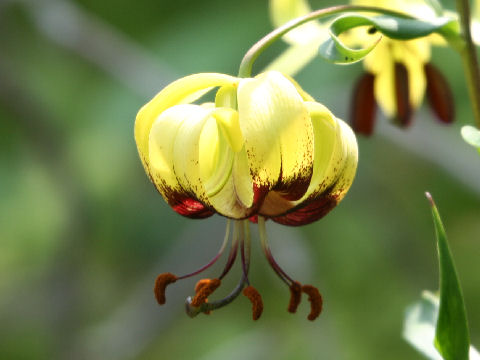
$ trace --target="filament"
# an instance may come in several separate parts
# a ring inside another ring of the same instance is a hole
[[[230,219],[227,219],[227,223],[226,230],[223,242],[220,249],[215,257],[214,257],[206,264],[197,270],[191,273],[179,277],[176,279],[183,279],[191,277],[197,275],[201,273],[213,265],[219,259],[227,245],[230,233],[230,223],[231,223]]]
[[[249,254],[250,250],[249,247],[250,243],[248,240],[248,248],[246,252],[244,243],[245,233],[242,221],[236,221],[234,225],[234,245],[232,245],[233,259],[235,258],[239,241],[242,245],[242,265],[246,265],[244,267],[242,276],[239,282],[232,292],[225,297],[223,299],[211,302],[205,302],[198,306],[194,306],[192,297],[188,297],[186,301],[186,312],[190,317],[194,317],[202,312],[207,312],[221,308],[232,302],[241,292],[247,282],[247,278],[249,259]],[[227,272],[231,267],[230,260],[227,263],[228,268]],[[226,275],[225,269],[221,276]],[[248,263],[244,260],[248,259]],[[231,261],[232,265],[233,261]]]
[[[295,282],[278,264],[275,260],[273,256],[269,247],[267,237],[265,225],[265,220],[263,216],[258,216],[258,225],[260,238],[262,249],[269,263],[273,269],[277,274],[289,287]]]

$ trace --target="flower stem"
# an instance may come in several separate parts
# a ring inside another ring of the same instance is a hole
[[[251,47],[246,53],[241,62],[239,70],[238,77],[249,77],[251,76],[253,64],[260,54],[276,41],[291,30],[292,30],[301,25],[310,21],[349,11],[354,12],[372,12],[400,17],[413,19],[413,17],[404,13],[377,7],[344,5],[340,5],[314,11],[301,17],[292,20],[279,27],[268,34]]]
[[[463,61],[463,65],[468,87],[476,124],[480,129],[480,72],[475,46],[473,43],[470,28],[470,15],[469,0],[456,0],[457,12],[458,10],[461,30],[464,41],[464,46],[460,52]]]

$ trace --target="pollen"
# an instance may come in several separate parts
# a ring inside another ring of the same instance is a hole
[[[208,296],[209,296],[219,287],[221,283],[221,279],[215,278],[217,279],[203,279],[198,282],[195,287],[196,293],[190,304],[195,307],[199,307],[200,306],[207,301]]]
[[[316,319],[320,314],[322,310],[323,305],[323,301],[322,297],[317,288],[311,285],[303,285],[302,288],[302,292],[306,293],[308,295],[308,299],[310,302],[311,306],[311,310],[309,315],[308,316],[308,320],[312,321]]]
[[[253,320],[258,320],[260,317],[263,311],[263,302],[260,294],[252,285],[246,287],[243,291],[243,295],[244,295],[251,301],[252,305],[252,316]]]
[[[154,286],[154,291],[155,297],[158,303],[161,305],[165,304],[166,300],[165,293],[166,288],[169,284],[174,283],[178,280],[177,276],[171,273],[167,272],[168,273],[163,273],[157,276]]]
[[[292,313],[296,313],[299,303],[300,305],[301,299],[302,287],[300,283],[296,281],[290,285],[290,294],[291,294],[289,303],[288,308],[288,312]]]

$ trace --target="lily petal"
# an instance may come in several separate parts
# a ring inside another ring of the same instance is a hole
[[[189,103],[193,102],[214,87],[227,85],[234,86],[239,83],[239,79],[228,75],[213,73],[202,73],[188,76],[180,79],[170,84],[156,95],[153,99],[141,108],[137,115],[135,123],[135,138],[140,157],[145,168],[148,174],[149,145],[148,143],[150,130],[154,122],[161,113],[167,109],[175,105]]]
[[[318,220],[327,214],[343,199],[351,185],[355,176],[358,159],[358,148],[355,136],[353,132],[349,126],[341,120],[336,119],[339,129],[338,133],[342,133],[340,139],[344,146],[342,147],[345,151],[343,165],[338,176],[333,183],[327,188],[323,190],[313,192],[314,196],[309,196],[308,200],[297,202],[299,204],[283,215],[271,218],[274,221],[285,225],[294,226],[306,225]],[[320,184],[320,189],[324,189],[324,184]]]
[[[196,217],[204,217],[213,214],[195,195],[185,189],[179,181],[175,172],[175,165],[174,148],[180,126],[191,119],[199,115],[205,115],[209,111],[195,105],[177,105],[166,110],[158,117],[153,125],[149,136],[149,156],[148,163],[150,164],[148,173],[154,184],[163,197],[176,211],[185,216]]]

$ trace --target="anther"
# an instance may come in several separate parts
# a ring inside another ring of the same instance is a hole
[[[211,280],[209,279],[202,279],[198,281],[195,286],[195,292],[196,294],[205,286],[211,282]],[[207,310],[203,312],[205,313],[204,314],[208,315],[212,312],[208,310]],[[205,303],[209,302],[208,301],[208,299],[205,299]]]
[[[195,297],[191,301],[190,305],[197,307],[201,305],[206,302],[207,298],[219,287],[221,283],[221,279],[202,279],[197,283],[195,287],[196,293]]]
[[[243,295],[244,295],[251,301],[252,305],[252,316],[253,320],[258,320],[260,317],[263,311],[263,302],[260,294],[252,285],[246,287],[243,291]]]
[[[306,293],[311,304],[311,310],[309,315],[308,316],[308,320],[312,321],[316,319],[320,314],[322,310],[323,302],[323,301],[322,297],[317,288],[311,285],[303,285],[302,288],[302,292]]]
[[[176,282],[178,278],[174,274],[167,272],[168,273],[163,273],[157,276],[154,286],[154,291],[155,297],[158,303],[161,305],[165,304],[166,301],[165,294],[166,287],[170,284]]]
[[[295,281],[289,286],[290,292],[290,299],[287,311],[291,313],[296,313],[299,303],[300,305],[301,299],[302,287],[300,283],[296,281]]]

